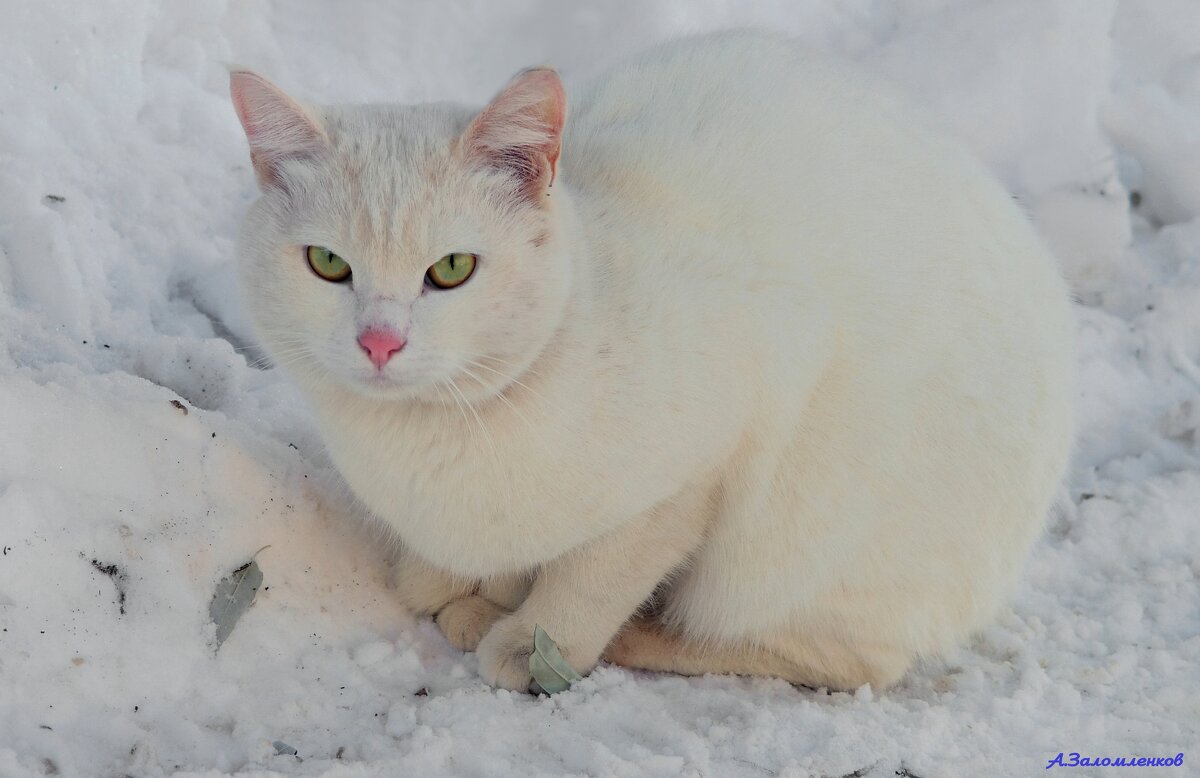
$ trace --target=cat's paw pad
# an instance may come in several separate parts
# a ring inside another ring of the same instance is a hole
[[[478,594],[455,600],[444,606],[436,615],[435,622],[452,646],[461,651],[475,651],[482,639],[497,621],[509,612]]]

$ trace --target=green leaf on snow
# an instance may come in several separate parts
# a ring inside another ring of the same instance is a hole
[[[534,648],[529,660],[529,670],[535,681],[548,695],[564,691],[583,678],[563,658],[556,644],[539,625],[535,625],[534,636]]]
[[[252,603],[259,588],[263,581],[263,574],[254,559],[240,567],[218,583],[210,607],[210,617],[216,625],[216,641],[218,650],[228,637],[241,617]]]

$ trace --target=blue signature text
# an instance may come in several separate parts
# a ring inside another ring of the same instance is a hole
[[[1046,769],[1054,767],[1090,767],[1094,766],[1135,767],[1183,767],[1185,754],[1181,752],[1173,757],[1118,757],[1114,758],[1106,757],[1084,757],[1077,752],[1066,753],[1060,752],[1057,756],[1049,760]]]

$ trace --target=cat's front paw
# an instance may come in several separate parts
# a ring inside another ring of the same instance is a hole
[[[481,675],[486,682],[494,686],[514,691],[530,691],[533,679],[529,669],[529,660],[533,651],[535,624],[519,611],[498,620],[478,645],[477,653]],[[584,646],[567,634],[556,635],[551,633],[564,659],[580,674],[586,675],[596,664],[603,646]]]
[[[472,595],[452,601],[444,606],[435,616],[435,622],[449,642],[459,651],[475,651],[482,639],[499,619],[508,614],[507,610],[480,595]]]

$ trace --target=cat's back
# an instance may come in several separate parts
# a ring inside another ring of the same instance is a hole
[[[600,76],[574,100],[563,152],[564,171],[592,243],[619,275],[644,273],[644,256],[654,253],[657,273],[666,265],[684,275],[708,277],[758,273],[786,285],[819,286],[857,329],[888,333],[920,309],[933,330],[962,313],[955,306],[969,288],[985,300],[974,304],[1020,320],[1025,311],[1065,313],[1066,292],[1053,259],[1009,194],[962,144],[937,129],[897,93],[854,68],[779,35],[741,31],[684,39],[658,47]]]

